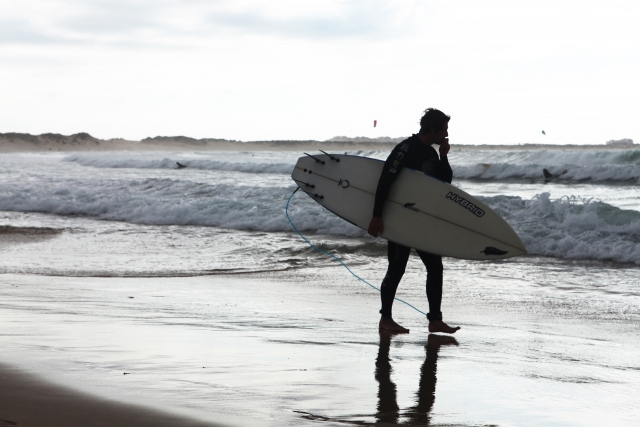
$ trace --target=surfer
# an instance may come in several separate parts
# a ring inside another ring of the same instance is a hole
[[[451,117],[436,109],[428,108],[420,121],[420,132],[396,145],[387,159],[383,168],[376,191],[373,215],[368,228],[368,233],[375,237],[384,231],[383,208],[391,186],[404,166],[414,169],[451,184],[453,175],[447,156],[450,149],[448,138],[448,123]],[[392,307],[398,285],[403,275],[412,248],[388,241],[388,269],[381,286],[381,304],[379,329],[408,334],[409,330],[396,323],[392,318]],[[429,304],[429,332],[455,333],[460,327],[451,327],[442,321],[441,305],[443,277],[442,257],[422,251],[416,251],[427,269],[426,291]],[[431,145],[439,145],[440,157]]]
[[[186,165],[179,163],[181,162],[176,162],[176,169],[181,169],[186,167]]]
[[[555,175],[551,173],[545,168],[544,170],[543,168],[543,173],[545,180],[545,182],[549,180],[563,175],[567,173],[569,171],[565,170],[559,175]]]

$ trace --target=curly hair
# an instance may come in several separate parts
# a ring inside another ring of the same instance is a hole
[[[418,133],[424,134],[428,133],[432,130],[436,132],[443,130],[444,124],[450,122],[450,116],[446,115],[441,111],[434,108],[427,108],[424,113],[420,121],[420,132]]]

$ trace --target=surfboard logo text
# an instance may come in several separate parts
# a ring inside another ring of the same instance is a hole
[[[465,208],[474,214],[478,217],[484,216],[485,212],[481,209],[462,197],[450,191],[446,196],[446,198],[451,200],[457,203],[461,206]]]

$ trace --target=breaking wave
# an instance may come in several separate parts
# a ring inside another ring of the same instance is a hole
[[[544,180],[543,169],[547,169],[557,182],[640,182],[640,150],[613,150],[609,151],[587,150],[560,151],[554,150],[526,151],[511,151],[490,150],[486,151],[454,151],[449,155],[455,179],[482,180]],[[128,153],[106,154],[74,154],[64,157],[64,161],[87,167],[105,168],[156,169],[178,169],[178,163],[188,169],[220,171],[231,171],[261,174],[290,174],[301,152],[280,153],[268,162],[263,159],[254,162],[212,159],[206,156],[182,157],[161,157]],[[389,153],[385,151],[358,150],[349,152],[349,154],[376,158],[384,160]]]
[[[295,161],[291,163],[273,163],[227,162],[208,159],[158,158],[141,158],[118,156],[103,156],[75,154],[66,157],[62,160],[69,162],[76,163],[83,166],[99,168],[120,168],[143,169],[179,169],[178,163],[186,168],[202,170],[233,171],[251,173],[290,174],[295,164]]]
[[[44,183],[37,181],[8,182],[0,188],[0,211],[40,212],[64,215],[82,215],[100,219],[152,225],[195,225],[268,232],[288,232],[292,229],[284,214],[284,208],[294,186],[256,186],[202,183],[180,179],[152,178],[133,180],[103,180],[94,178],[79,180],[68,179]],[[531,254],[566,258],[605,259],[640,264],[640,212],[621,209],[599,201],[563,197],[552,199],[550,193],[543,193],[529,200],[513,196],[497,196],[480,198],[506,220],[514,228]],[[366,237],[365,232],[330,213],[301,193],[295,197],[290,209],[290,214],[299,230],[350,237]]]
[[[640,182],[640,150],[614,151],[579,150],[569,151],[542,150],[517,152],[512,151],[502,152],[498,151],[458,152],[449,156],[456,179],[489,179],[493,180],[526,179],[543,179],[543,169],[547,169],[557,181],[593,181],[597,182],[616,181],[626,182],[631,181]]]

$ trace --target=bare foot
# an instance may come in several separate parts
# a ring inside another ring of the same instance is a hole
[[[439,321],[430,321],[429,326],[429,332],[439,332],[452,334],[461,328],[457,327],[453,328],[449,326],[441,320],[437,320]]]
[[[398,324],[391,318],[387,318],[381,317],[379,324],[379,329],[388,331],[396,333],[409,333],[409,329],[403,327]]]

